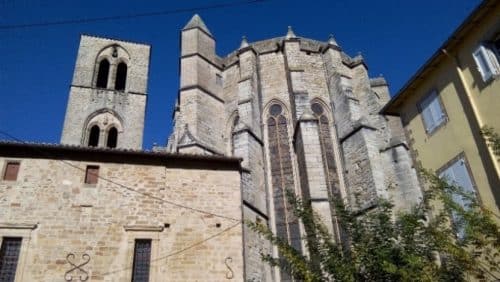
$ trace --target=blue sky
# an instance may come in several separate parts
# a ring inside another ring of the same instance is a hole
[[[298,36],[327,41],[328,34],[333,34],[344,51],[353,57],[360,51],[366,59],[371,77],[383,74],[390,84],[391,93],[395,94],[401,87],[447,38],[453,31],[480,2],[476,0],[364,1],[290,1],[276,0],[247,5],[172,14],[161,16],[98,22],[16,29],[0,29],[0,129],[26,141],[59,143],[79,40],[82,33],[148,43],[153,45],[150,72],[144,138],[144,149],[150,149],[153,143],[164,144],[171,131],[171,115],[179,84],[178,62],[179,52],[179,32],[195,12],[199,13],[216,39],[218,55],[225,55],[238,47],[242,36],[246,35],[250,42],[283,35],[290,24]],[[122,15],[189,8],[236,1],[229,0],[215,1],[152,1],[58,0],[31,1],[25,0],[2,0],[0,4],[0,26],[7,25]]]

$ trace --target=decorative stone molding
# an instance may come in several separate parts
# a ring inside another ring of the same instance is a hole
[[[139,225],[125,225],[124,227],[125,231],[131,231],[150,232],[161,232],[164,230],[164,226],[157,226]]]
[[[10,223],[0,222],[0,229],[28,229],[33,230],[37,228],[38,224],[39,223]]]

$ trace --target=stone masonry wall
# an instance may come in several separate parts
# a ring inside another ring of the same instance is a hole
[[[232,275],[234,281],[243,281],[242,232],[241,220],[242,214],[240,184],[240,176],[238,170],[225,170],[193,168],[168,168],[163,166],[67,161],[82,170],[69,166],[60,160],[42,159],[18,159],[21,163],[17,181],[0,181],[0,236],[17,235],[23,226],[37,226],[24,232],[22,255],[18,281],[65,281],[65,274],[73,275],[73,279],[86,274],[78,270],[70,271],[72,267],[67,260],[68,254],[74,253],[75,257],[69,259],[77,265],[84,262],[83,254],[90,255],[90,261],[80,268],[90,275],[89,281],[131,281],[131,272],[134,244],[134,239],[152,239],[152,245],[150,281],[222,281]],[[86,165],[99,165],[99,176],[165,200],[234,219],[227,219],[179,207],[124,189],[101,178],[96,185],[83,184]],[[4,165],[6,158],[0,158],[0,165]]]
[[[76,145],[84,145],[88,133],[87,122],[92,115],[108,109],[122,122],[121,127],[124,129],[118,132],[118,148],[141,149],[144,125],[150,53],[150,46],[148,45],[83,35],[81,39],[72,82],[69,95],[67,108],[60,143]],[[96,88],[96,84],[98,65],[98,59],[106,58],[111,61],[108,78],[108,85],[107,89]],[[127,65],[126,88],[122,91],[114,90],[114,81],[116,73],[116,62],[124,61]],[[116,45],[116,58],[112,53]]]
[[[123,148],[140,149],[142,146],[142,140],[144,125],[146,99],[146,95],[117,92],[112,90],[98,89],[92,89],[76,87],[71,87],[66,114],[61,142],[65,144],[79,145],[83,144],[87,134],[85,126],[88,118],[97,111],[109,109],[118,115],[118,119],[122,120],[123,131],[118,133],[118,147]]]
[[[418,182],[399,130],[400,126],[388,118],[379,114],[379,110],[389,97],[387,85],[383,78],[370,79],[362,55],[351,57],[344,53],[332,37],[326,43],[297,36],[290,28],[285,37],[280,37],[249,43],[243,38],[240,48],[223,57],[215,55],[215,42],[213,37],[194,29],[182,31],[181,72],[181,86],[187,86],[187,81],[210,88],[220,100],[224,110],[202,103],[193,107],[191,90],[181,89],[181,102],[178,120],[191,124],[200,119],[206,121],[203,135],[197,132],[201,127],[193,130],[201,143],[216,147],[224,154],[241,157],[245,172],[242,176],[241,186],[244,203],[244,217],[253,221],[259,218],[276,231],[287,224],[279,210],[281,203],[276,202],[282,183],[275,182],[278,169],[273,145],[269,135],[268,121],[271,104],[280,105],[285,116],[288,134],[281,143],[293,145],[285,148],[290,157],[282,174],[297,194],[323,201],[315,203],[315,208],[328,221],[333,223],[328,198],[333,196],[333,189],[354,207],[363,209],[372,206],[378,197],[388,197],[399,201],[401,207],[418,199]],[[246,279],[264,281],[265,265],[259,259],[255,248],[264,248],[261,239],[247,229],[244,233]],[[310,112],[312,100],[324,104],[326,122],[321,129],[301,125],[301,119]],[[328,152],[330,159],[327,171],[324,166],[322,143],[329,144]],[[212,84],[217,75],[222,75],[222,87]],[[328,132],[332,140],[319,139],[321,132]],[[176,122],[176,132],[182,132],[184,125]],[[393,182],[398,189],[394,191],[387,191]],[[198,57],[185,57],[191,53],[201,53]],[[198,28],[207,29],[203,22]],[[329,226],[330,230],[335,230],[336,226]],[[280,280],[279,273],[273,279]],[[405,197],[411,199],[403,203]]]

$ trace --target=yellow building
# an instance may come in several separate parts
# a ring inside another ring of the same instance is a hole
[[[482,205],[498,214],[500,203],[500,163],[488,146],[480,133],[480,129],[485,126],[493,127],[496,132],[500,132],[500,0],[486,0],[479,5],[448,39],[402,88],[397,94],[381,111],[385,114],[400,116],[412,150],[414,159],[424,168],[435,170],[439,174],[453,180],[467,190],[475,191]]]

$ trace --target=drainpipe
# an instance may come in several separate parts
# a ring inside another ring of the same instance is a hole
[[[451,54],[444,48],[440,50],[443,54],[450,58],[455,66],[456,71],[458,75],[463,88],[472,108],[473,114],[480,128],[483,128],[485,125],[481,118],[478,108],[474,99],[473,98],[471,91],[467,83],[464,75],[462,71],[457,57]],[[500,166],[494,153],[490,146],[486,144],[490,157],[493,163],[495,169],[498,177],[500,174]]]

